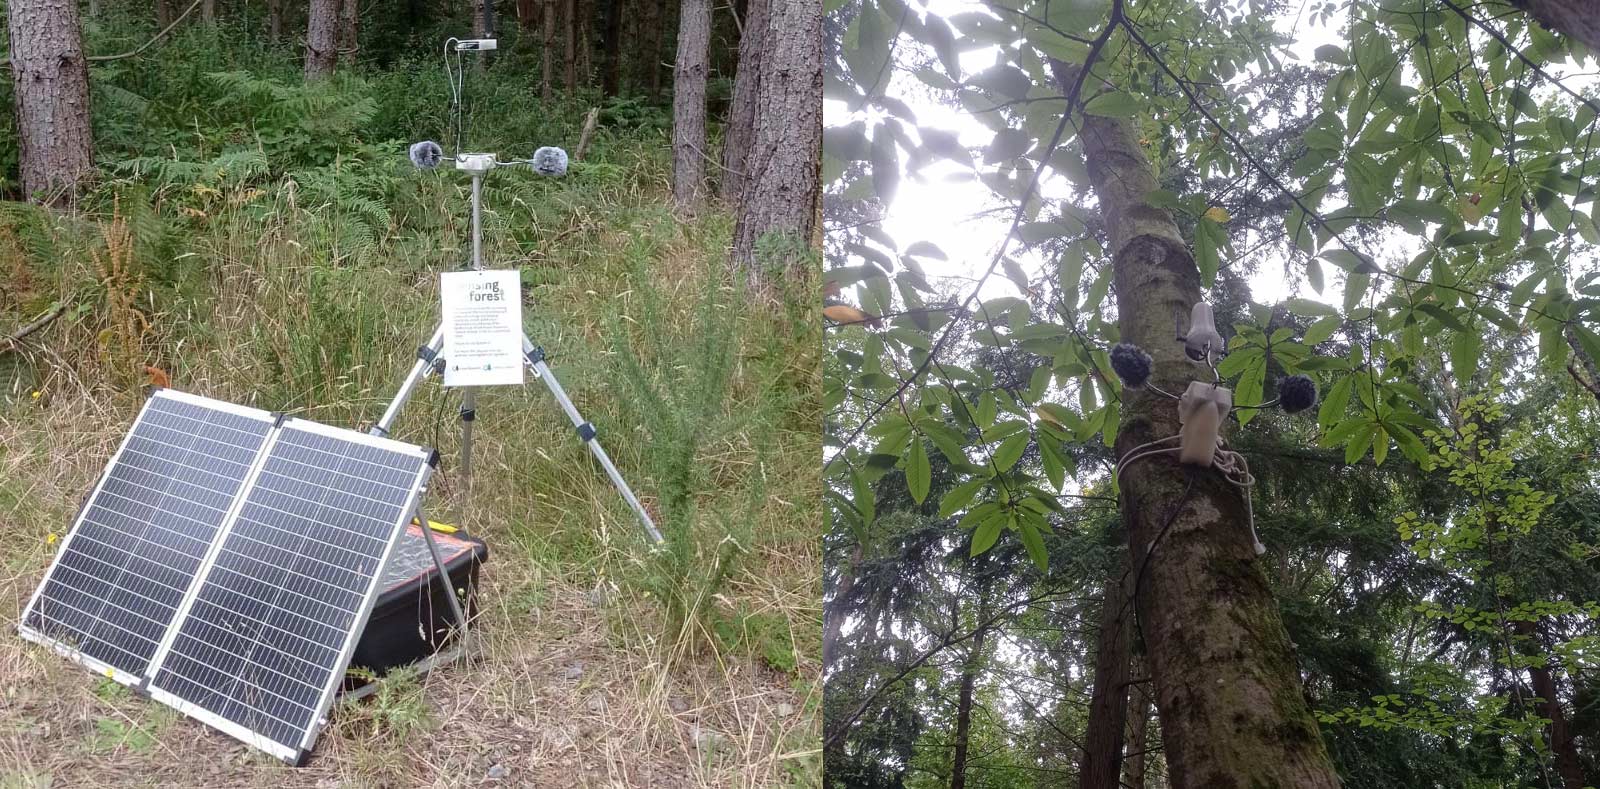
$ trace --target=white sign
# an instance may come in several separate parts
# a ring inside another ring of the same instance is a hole
[[[442,354],[445,360],[443,384],[450,387],[523,384],[522,325],[519,272],[511,270],[449,272],[441,275],[442,314],[445,332]]]

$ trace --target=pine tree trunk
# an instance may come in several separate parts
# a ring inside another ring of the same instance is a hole
[[[87,62],[84,56],[76,0],[10,0],[7,13],[17,134],[19,141],[21,183],[28,200],[55,205],[69,202],[93,173]]]
[[[1174,787],[1293,787],[1297,789],[1334,789],[1340,785],[1303,695],[1295,656],[1249,537],[1241,493],[1214,471],[1181,466],[1168,454],[1134,462],[1120,474],[1121,514],[1131,540],[1136,605],[1162,726],[1164,749]],[[1187,316],[1199,296],[1199,271],[1170,214],[1146,200],[1158,184],[1129,124],[1121,119],[1085,115],[1080,134],[1087,171],[1107,224],[1122,341],[1138,344],[1154,358],[1153,382],[1167,391],[1183,391],[1199,373],[1173,338],[1174,315]],[[1147,442],[1177,434],[1179,426],[1175,404],[1144,389],[1123,391],[1122,416],[1115,449],[1119,457]],[[1057,79],[1069,85],[1071,67],[1054,61]]]
[[[340,63],[346,66],[354,65],[359,47],[359,0],[341,0],[339,19],[338,46]]]
[[[654,6],[654,34],[648,48],[649,58],[649,71],[648,86],[649,96],[652,102],[659,100],[662,86],[662,69],[665,34],[668,26],[670,3],[666,0],[644,0]]]
[[[204,0],[201,6],[201,19],[203,24],[210,26],[215,24],[215,0]]]
[[[724,139],[720,196],[724,200],[735,204],[742,194],[747,176],[745,171],[754,135],[757,104],[759,93],[761,65],[770,27],[769,0],[748,0],[742,28],[733,94]]]
[[[537,29],[541,12],[538,0],[516,0],[516,8],[520,30],[526,33],[531,32]]]
[[[553,98],[555,28],[556,30],[556,4],[559,0],[544,0],[543,7],[541,66],[541,99],[549,103]]]
[[[1123,560],[1114,567],[1106,583],[1100,613],[1093,685],[1084,740],[1084,752],[1079,769],[1079,789],[1119,789],[1127,712],[1132,610],[1129,600],[1131,575],[1125,553]]]
[[[578,9],[579,22],[578,26],[579,42],[579,73],[581,77],[582,84],[586,86],[591,84],[594,73],[592,59],[592,39],[593,35],[592,18],[592,11],[589,7],[580,5]]]
[[[976,681],[983,659],[982,651],[987,634],[987,630],[980,630],[973,639],[971,650],[964,666],[959,690],[950,789],[964,789],[966,785],[966,775],[970,742],[971,714]],[[986,607],[980,604],[980,621],[987,618]]]
[[[602,94],[609,97],[617,95],[620,88],[621,66],[621,37],[623,17],[622,0],[604,0],[602,40],[604,67],[602,78]]]
[[[304,75],[307,80],[320,79],[331,75],[334,71],[338,55],[337,35],[341,0],[311,0],[308,12],[308,23]]]
[[[286,0],[268,0],[267,4],[268,16],[268,37],[270,42],[274,44],[281,42],[283,22],[283,5]]]
[[[1569,729],[1551,670],[1547,665],[1528,665],[1528,671],[1533,692],[1540,700],[1537,705],[1538,715],[1551,721],[1545,728],[1549,746],[1555,758],[1557,770],[1565,789],[1582,789],[1587,785],[1579,755]],[[1513,631],[1524,639],[1523,648],[1530,656],[1542,653],[1548,657],[1548,650],[1542,645],[1536,622],[1517,619],[1513,624]]]
[[[565,0],[564,29],[565,60],[564,85],[568,94],[575,92],[577,85],[579,24],[577,4],[576,0]]]
[[[691,212],[698,207],[704,196],[706,130],[706,92],[711,21],[711,0],[683,0],[674,73],[673,130],[673,194],[675,202],[680,209]]]
[[[156,0],[155,4],[156,20],[157,29],[164,29],[173,22],[173,12],[171,6],[171,0]]]
[[[733,263],[746,268],[751,286],[760,286],[768,273],[755,256],[756,241],[774,232],[788,236],[798,248],[815,242],[820,195],[821,117],[823,75],[821,48],[822,5],[811,0],[770,0],[767,45],[762,60],[757,103],[755,139],[745,163],[746,180],[737,208],[732,254]],[[783,264],[792,268],[805,258],[791,254]]]
[[[822,648],[824,669],[832,665],[836,655],[838,642],[841,635],[844,616],[842,611],[831,611],[824,608],[824,638]],[[848,599],[856,580],[857,569],[864,556],[864,546],[858,542],[853,548],[849,564],[840,570],[841,574],[838,587],[834,597],[835,601]]]

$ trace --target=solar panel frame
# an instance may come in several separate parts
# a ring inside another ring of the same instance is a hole
[[[132,443],[141,437],[139,431],[153,413],[159,413],[158,402],[165,400],[232,414],[264,423],[268,426],[262,447],[271,439],[276,416],[266,411],[168,389],[156,389],[146,401],[121,442],[105,466],[90,493],[83,501],[73,519],[72,525],[52,559],[43,578],[22,611],[16,630],[22,638],[49,648],[64,657],[125,686],[141,687],[145,679],[144,674],[133,674],[86,653],[81,649],[27,624],[30,616],[79,539],[91,539],[83,536],[85,520],[98,503]],[[202,560],[188,581],[184,594],[197,583],[204,565],[204,554]],[[171,618],[162,629],[170,630],[179,617],[179,609],[175,608]],[[227,522],[226,515],[213,534],[213,542]],[[245,488],[242,481],[234,497]],[[146,669],[153,663],[154,655],[146,663]],[[260,457],[258,446],[256,460]],[[108,589],[114,585],[108,581]]]
[[[234,508],[215,538],[213,545],[162,644],[150,663],[146,686],[152,697],[233,737],[295,765],[303,763],[326,722],[327,715],[380,592],[383,571],[391,559],[408,523],[418,514],[420,501],[437,460],[437,452],[418,446],[300,419],[283,419],[261,449],[253,472],[239,491]],[[157,678],[206,583],[217,567],[217,560],[239,522],[243,510],[257,486],[260,476],[281,437],[292,429],[409,456],[419,461],[417,470],[410,479],[408,493],[388,533],[384,547],[366,581],[360,604],[348,628],[321,694],[297,744],[283,742],[245,726],[157,684]]]

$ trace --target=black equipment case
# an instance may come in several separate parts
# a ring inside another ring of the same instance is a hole
[[[470,620],[474,615],[479,566],[488,558],[486,543],[459,531],[452,534],[435,531],[433,537],[450,578],[449,588],[439,582],[438,575],[419,526],[414,523],[408,526],[383,574],[374,608],[355,650],[343,687],[347,693],[392,669],[424,659],[450,644],[456,623],[446,596],[452,589],[465,591],[464,609]]]

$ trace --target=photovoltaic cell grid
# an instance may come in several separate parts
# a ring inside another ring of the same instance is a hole
[[[22,618],[22,632],[38,640],[52,642],[124,672],[123,680],[132,681],[144,673],[274,421],[269,413],[229,405],[227,410],[210,407],[201,399],[163,391],[148,400],[132,430],[83,508],[68,539]]]
[[[288,751],[309,746],[309,737],[338,681],[369,610],[377,579],[412,509],[429,461],[420,449],[396,444],[392,450],[363,435],[291,420],[266,448],[266,458],[219,550],[151,683],[157,698],[167,694],[275,742]]]
[[[19,624],[23,636],[51,645],[96,671],[111,668],[116,679],[150,689],[152,696],[279,757],[294,760],[308,752],[376,596],[378,579],[413,511],[431,466],[428,450],[302,420],[280,421],[269,413],[163,389],[151,397],[95,488]]]

